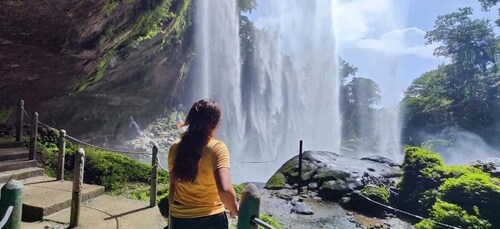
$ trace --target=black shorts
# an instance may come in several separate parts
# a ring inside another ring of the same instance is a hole
[[[172,229],[228,229],[228,219],[224,211],[221,213],[209,216],[196,218],[178,218],[171,216],[171,225],[167,228]]]

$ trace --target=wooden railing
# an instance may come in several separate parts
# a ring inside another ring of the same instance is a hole
[[[24,101],[20,99],[17,115],[16,141],[21,143],[23,135],[24,115],[31,119],[31,127],[29,149],[29,160],[34,160],[34,156],[36,151],[37,141],[38,123],[46,127],[55,130],[59,132],[58,147],[58,156],[56,172],[56,180],[64,180],[65,150],[65,143],[68,139],[87,146],[102,150],[126,154],[130,154],[151,155],[152,157],[151,165],[152,165],[150,181],[150,207],[155,207],[157,203],[158,177],[158,172],[159,168],[168,172],[161,164],[158,157],[158,147],[155,143],[152,148],[151,154],[126,151],[104,148],[87,143],[70,136],[63,129],[59,130],[39,121],[38,113],[34,112],[29,116],[24,108]],[[238,217],[238,229],[256,229],[260,226],[268,229],[274,229],[272,226],[259,219],[260,194],[257,188],[254,184],[250,184],[245,187],[242,193],[240,204],[240,213]],[[79,148],[75,153],[73,184],[72,193],[70,221],[70,228],[79,226],[79,219],[82,200],[82,189],[84,173],[85,156],[85,152],[83,148]]]

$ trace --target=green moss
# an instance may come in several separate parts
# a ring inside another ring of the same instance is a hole
[[[444,165],[440,157],[432,156],[432,152],[418,148],[412,147],[407,149],[405,160],[403,167],[404,172],[403,181],[400,186],[400,200],[403,208],[415,210],[419,213],[428,213],[430,218],[437,221],[464,228],[500,228],[500,220],[498,216],[497,209],[500,204],[500,180],[474,167],[461,165],[449,166]],[[428,221],[423,221],[416,225],[417,228],[442,228]],[[433,208],[428,212],[424,211],[430,206]]]
[[[103,8],[103,12],[107,15],[111,14],[120,4],[121,3],[125,3],[130,4],[135,2],[135,0],[108,0],[106,4],[105,4]]]
[[[459,206],[454,204],[442,201],[438,201],[432,208],[430,212],[431,218],[439,222],[463,228],[468,228],[483,229],[492,228],[492,225],[486,220],[482,219],[475,215],[470,214]],[[431,222],[427,221],[423,221],[416,225],[416,229],[427,229],[442,228],[442,227]]]
[[[175,17],[174,13],[170,12],[171,0],[163,0],[159,6],[152,10],[147,12],[140,17],[138,21],[134,26],[133,31],[136,31],[133,33],[138,35],[138,36],[131,45],[136,46],[141,42],[145,40],[149,39],[163,32],[163,26],[166,21],[171,19]]]
[[[107,70],[110,63],[111,58],[113,58],[115,53],[113,52],[115,51],[110,51],[102,58],[97,69],[95,73],[92,77],[88,78],[87,79],[76,86],[76,92],[80,92],[84,90],[89,86],[94,84],[99,81],[103,78],[106,71]]]
[[[445,165],[441,166],[437,166],[432,168],[426,168],[421,171],[423,177],[425,178],[434,179],[439,181],[443,181],[448,178],[458,177],[469,173],[482,173],[482,171],[477,168],[471,166],[461,165],[443,166]]]
[[[456,204],[471,214],[476,214],[486,219],[492,224],[494,228],[500,228],[500,220],[498,216],[498,206],[500,206],[500,187],[498,179],[492,177],[486,173],[483,172],[479,173],[471,173],[465,174],[457,178],[451,178],[447,180],[439,187],[440,197],[442,200]]]
[[[439,155],[435,154],[428,150],[417,147],[407,147],[405,150],[405,156],[402,167],[404,172],[400,183],[399,184],[400,195],[398,199],[399,205],[402,205],[403,208],[407,207],[408,208],[415,209],[416,206],[420,206],[419,203],[424,196],[422,195],[429,189],[437,188],[440,184],[435,181],[435,180],[427,178],[427,175],[433,174],[433,170],[436,168],[444,165],[442,157]],[[422,207],[416,210],[419,213],[426,213]]]
[[[278,171],[283,174],[292,177],[297,177],[298,175],[298,161],[293,159],[288,161],[287,161]]]
[[[278,172],[277,171],[267,182],[265,188],[270,189],[280,189],[284,188],[286,183],[286,179],[284,175],[282,173]]]
[[[265,215],[260,215],[259,218],[261,219],[265,222],[269,224],[275,228],[278,229],[283,229],[283,227],[278,221],[278,220],[267,214],[263,214]],[[261,228],[263,227],[259,227],[259,229]]]
[[[362,194],[370,198],[371,199],[385,204],[389,204],[390,193],[384,188],[371,185],[366,185],[361,191]]]
[[[103,8],[104,13],[108,15],[119,5],[119,1],[113,0],[111,0],[107,2]]]
[[[75,87],[75,91],[80,92],[101,80],[109,70],[110,61],[115,55],[115,51],[127,46],[136,47],[142,42],[157,36],[162,35],[161,45],[159,49],[163,48],[170,44],[172,39],[180,40],[186,29],[190,24],[190,13],[191,0],[176,0],[179,4],[176,9],[171,9],[172,4],[172,0],[162,0],[157,6],[148,5],[148,7],[154,7],[153,9],[143,13],[137,18],[137,22],[125,29],[119,29],[112,27],[108,28],[99,38],[98,49],[103,51],[104,54],[95,72],[90,75],[86,80],[80,83]],[[103,12],[111,13],[121,3],[126,3],[130,4],[135,2],[135,0],[109,0],[103,8]],[[166,29],[165,27],[166,23],[172,23]]]

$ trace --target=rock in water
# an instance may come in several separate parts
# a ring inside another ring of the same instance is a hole
[[[309,215],[313,215],[314,213],[311,207],[305,203],[301,202],[295,202],[295,204],[293,208],[291,210],[296,213],[299,214]]]

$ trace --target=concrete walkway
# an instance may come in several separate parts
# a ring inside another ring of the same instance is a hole
[[[125,198],[106,195],[101,196],[86,202],[82,206],[80,218],[80,224],[77,228],[108,229],[133,229],[137,228],[142,229],[150,228],[153,229],[166,227],[167,223],[160,213],[158,207],[149,208],[149,203],[142,201],[133,200]],[[45,217],[45,221],[29,223],[23,222],[22,227],[27,229],[54,228],[64,228],[68,227],[70,218],[70,208]]]

